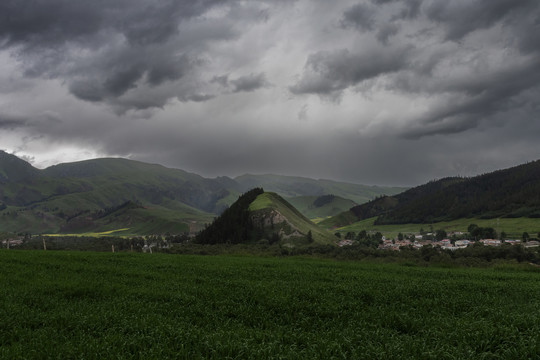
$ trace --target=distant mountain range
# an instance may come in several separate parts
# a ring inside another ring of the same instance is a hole
[[[235,201],[239,195],[255,187],[263,187],[268,191],[273,191],[299,205],[308,217],[327,217],[384,194],[393,195],[406,189],[399,188],[371,186],[305,178],[273,175],[245,175],[235,178],[222,177],[211,179],[177,169],[120,158],[105,158],[55,165],[43,170],[37,169],[18,157],[0,151],[0,231],[40,233],[62,233],[101,232],[125,229],[117,233],[138,234],[196,232]]]
[[[474,217],[485,218],[508,217],[525,217],[540,218],[540,160],[506,169],[468,178],[457,177],[447,178],[425,184],[392,196],[383,196],[352,208],[334,217],[324,220],[321,225],[329,228],[345,226],[367,218],[377,217],[375,224],[428,223]]]

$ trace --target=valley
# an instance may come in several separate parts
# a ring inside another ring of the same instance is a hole
[[[358,185],[333,181],[275,175],[245,175],[234,178],[221,177],[210,179],[176,169],[124,159],[98,159],[56,165],[41,171],[13,155],[0,152],[0,233],[3,239],[21,241],[42,235],[60,238],[182,239],[183,243],[214,244],[250,244],[254,246],[277,246],[291,249],[318,246],[365,246],[376,248],[385,240],[418,239],[434,238],[437,231],[443,233],[452,243],[459,239],[479,240],[483,237],[467,233],[471,224],[491,230],[486,237],[505,240],[536,240],[540,233],[540,222],[536,219],[540,208],[540,162],[533,162],[471,178],[445,178],[408,189]],[[137,251],[156,242],[133,240]]]

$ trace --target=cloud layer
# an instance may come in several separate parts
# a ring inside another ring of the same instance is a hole
[[[76,0],[7,1],[0,5],[0,148],[28,157],[38,166],[96,156],[126,156],[194,171],[209,176],[250,172],[270,172],[332,178],[365,183],[412,185],[435,178],[457,174],[471,175],[540,158],[540,147],[535,138],[540,129],[540,37],[540,3],[535,0],[371,0],[330,3],[323,0],[274,1],[179,1],[117,0],[94,2]]]

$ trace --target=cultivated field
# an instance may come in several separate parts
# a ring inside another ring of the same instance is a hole
[[[195,359],[199,358],[368,359],[537,359],[540,355],[540,270],[529,265],[470,269],[425,268],[400,265],[296,258],[274,258],[227,256],[187,256],[183,255],[2,250],[0,256],[0,359],[32,358],[91,359],[176,358]]]

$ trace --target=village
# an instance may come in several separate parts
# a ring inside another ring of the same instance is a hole
[[[412,241],[407,239],[402,241],[391,239],[384,239],[382,244],[379,245],[378,249],[387,249],[399,251],[401,247],[411,247],[419,249],[430,244],[433,247],[439,247],[443,250],[456,250],[468,247],[476,243],[481,243],[486,246],[500,246],[503,244],[508,244],[513,245],[522,244],[522,242],[521,240],[513,239],[508,239],[504,240],[494,239],[468,240],[466,239],[453,241],[449,239],[444,239],[439,241],[433,240],[418,240]],[[528,248],[533,247],[539,247],[540,241],[532,240],[523,244],[523,246]]]
[[[519,239],[507,239],[503,240],[497,239],[484,239],[476,240],[462,239],[456,240],[448,238],[440,240],[434,240],[426,239],[434,236],[435,234],[431,233],[427,233],[424,235],[411,235],[406,238],[401,239],[397,238],[388,238],[384,235],[377,249],[399,251],[403,248],[407,248],[420,249],[425,246],[430,246],[439,248],[442,250],[452,250],[452,251],[469,247],[479,242],[485,246],[500,246],[504,244],[515,245],[521,244],[526,248],[531,248],[540,246],[540,241],[536,240],[531,240],[524,242]],[[338,245],[341,247],[346,246],[351,246],[355,244],[355,240],[347,239],[339,241]],[[450,233],[450,237],[463,237],[464,233],[460,232]]]
[[[482,244],[485,246],[492,246],[497,247],[505,244],[512,245],[521,245],[526,248],[534,248],[540,246],[540,241],[535,239],[524,241],[520,239],[484,239],[474,240],[464,239],[468,234],[461,232],[455,232],[448,234],[449,238],[445,238],[440,240],[435,239],[437,234],[427,232],[423,234],[410,234],[406,236],[400,235],[395,238],[387,237],[379,233],[379,244],[376,249],[400,251],[402,248],[415,249],[420,249],[425,246],[429,246],[443,250],[450,250],[452,251],[466,248],[475,244]],[[28,234],[25,236],[15,236],[1,240],[1,247],[8,249],[11,247],[17,247],[22,245],[31,238]],[[153,235],[146,238],[141,238],[144,242],[143,252],[152,252],[151,247],[156,246],[155,242],[148,245],[146,240],[150,241],[154,240],[161,239],[161,235]],[[337,244],[340,247],[358,245],[358,241],[350,238],[341,239]],[[168,247],[166,240],[160,247],[164,246]]]

